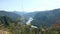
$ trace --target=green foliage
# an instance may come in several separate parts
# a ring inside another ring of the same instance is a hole
[[[57,30],[55,27],[55,29],[52,27],[48,27],[50,26],[43,27],[41,26],[37,28],[31,27],[32,25],[31,24],[29,25],[23,24],[25,25],[20,25],[17,20],[16,24],[14,21],[9,20],[8,24],[10,25],[6,25],[8,26],[6,28],[5,24],[6,26],[5,21],[1,21],[1,19],[4,20],[2,17],[0,20],[0,30],[7,31],[13,34],[60,34],[60,32],[59,27]],[[8,21],[7,18],[6,20]],[[20,21],[20,20],[19,19],[19,21]]]

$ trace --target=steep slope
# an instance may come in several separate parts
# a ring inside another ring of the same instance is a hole
[[[7,16],[14,20],[15,20],[19,17],[20,19],[21,16],[12,12],[0,11],[0,16]]]
[[[45,11],[41,12],[37,12],[33,19],[34,19],[32,22],[33,25],[38,26],[53,26],[51,25],[56,24],[54,23],[58,20],[60,20],[60,9],[54,9],[56,10]]]
[[[20,12],[12,12],[15,13],[22,16],[22,17],[27,19],[28,20],[31,16],[33,19],[32,23],[31,21],[32,25],[39,26],[51,26],[56,23],[57,20],[60,20],[60,9],[54,9],[54,10],[42,11],[41,12],[39,11],[27,13],[23,12],[22,13]],[[11,13],[10,12],[10,14],[11,14]],[[13,15],[12,14],[12,16],[13,16]],[[11,17],[11,16],[10,15],[10,17]]]

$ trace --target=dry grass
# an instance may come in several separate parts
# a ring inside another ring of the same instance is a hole
[[[0,34],[12,34],[10,32],[6,31],[0,30]]]

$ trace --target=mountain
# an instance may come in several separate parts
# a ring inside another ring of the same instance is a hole
[[[0,11],[0,16],[7,16],[14,20],[16,20],[16,19],[21,17],[21,16],[15,13],[11,12],[4,11]]]
[[[43,11],[37,11],[28,13],[24,12],[14,12],[19,15],[20,15],[28,20],[31,16],[33,19],[33,21],[31,23],[32,25],[37,26],[53,26],[56,22],[56,21],[60,20],[60,8],[58,9],[49,10]]]
[[[20,11],[22,12],[18,11],[14,11],[13,13],[15,13],[21,16],[24,16],[27,12]]]
[[[14,21],[14,23],[18,23],[17,22],[21,25],[26,23],[27,19],[24,18],[26,17],[22,17],[23,15],[21,17],[22,12],[20,15],[20,13],[18,14],[13,12],[1,11],[0,9],[0,17],[2,17],[0,20],[2,19],[3,24],[5,22],[5,23],[10,23],[10,21]],[[6,18],[7,19],[4,18],[5,16]],[[6,22],[4,21],[6,20]],[[8,17],[9,17],[9,18],[8,19]]]
[[[52,26],[57,22],[55,21],[59,21],[60,19],[60,9],[53,9],[55,10],[51,10],[41,11],[37,11],[28,13],[26,12],[19,12],[15,11],[17,12],[12,12],[0,11],[0,16],[7,16],[13,19],[13,20],[17,20],[15,19],[22,17],[24,19],[20,22],[24,23],[25,24],[27,20],[28,21],[31,16],[33,19],[33,21],[31,23],[32,25],[40,27],[38,26]],[[23,21],[24,22],[22,22],[22,21]],[[25,21],[25,20],[26,20],[26,21]]]
[[[33,19],[35,20],[32,21],[32,25],[39,26],[53,26],[56,22],[56,21],[60,20],[60,9],[53,9],[55,10],[44,11],[40,12],[36,12],[36,14]]]
[[[31,18],[29,17],[34,17],[36,13],[37,12],[23,12],[15,11],[12,13],[15,13],[19,15],[21,15],[21,17],[23,17],[27,19]]]

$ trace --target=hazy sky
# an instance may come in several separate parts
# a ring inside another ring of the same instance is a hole
[[[0,10],[13,11],[22,11],[22,7],[23,8],[23,10],[28,12],[33,11],[38,11],[49,10],[53,9],[60,8],[60,0],[0,0]],[[23,5],[24,6],[22,6],[22,5]]]

